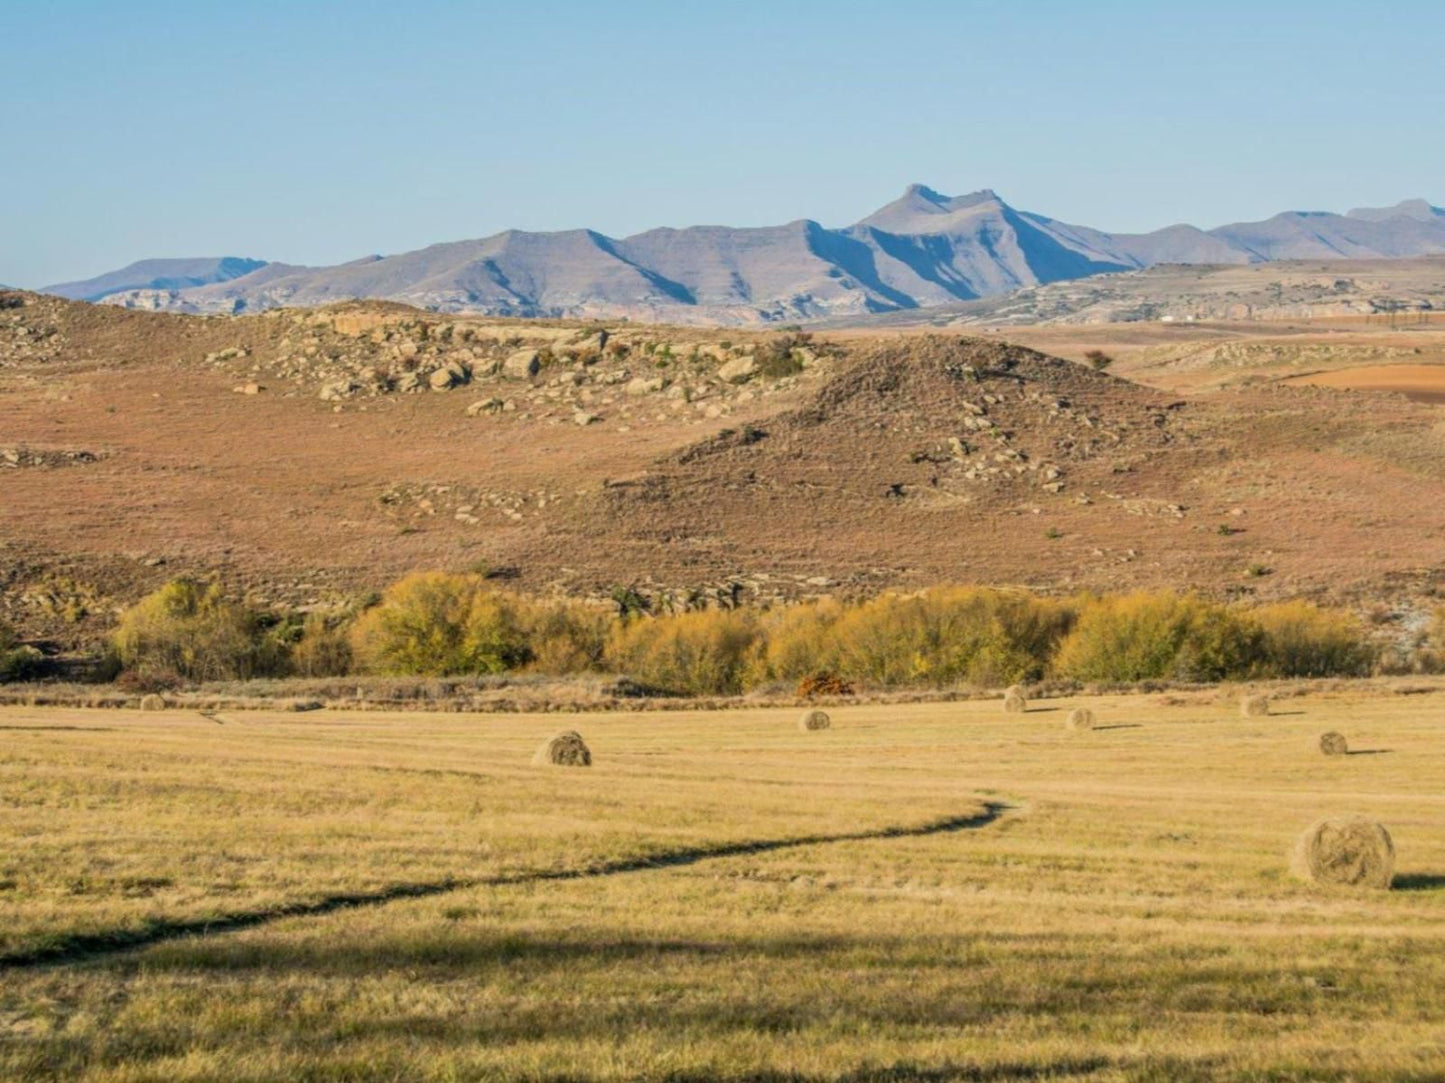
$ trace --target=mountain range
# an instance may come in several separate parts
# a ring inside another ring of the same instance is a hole
[[[625,318],[698,323],[766,323],[917,309],[1002,294],[1025,287],[1164,264],[1242,264],[1295,259],[1376,259],[1445,254],[1445,210],[1422,200],[1340,213],[1290,211],[1259,222],[1229,224],[1208,231],[1182,224],[1143,234],[1114,234],[1015,209],[989,189],[951,198],[916,183],[895,200],[849,227],[827,228],[807,218],[776,227],[657,229],[619,239],[586,229],[552,232],[507,231],[482,239],[445,243],[398,255],[372,256],[331,267],[306,267],[232,257],[144,261],[94,279],[51,286],[45,291],[66,297],[157,310],[208,313],[252,312],[283,306],[311,306],[358,298],[393,300],[436,311],[531,317]]]

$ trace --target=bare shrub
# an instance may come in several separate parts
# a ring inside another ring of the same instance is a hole
[[[824,672],[804,677],[797,685],[796,694],[801,698],[853,696],[855,690],[851,684],[834,673]]]
[[[297,675],[307,677],[343,676],[351,672],[354,659],[348,635],[339,618],[329,618],[319,613],[311,613],[305,618],[300,636],[292,650],[292,668]]]

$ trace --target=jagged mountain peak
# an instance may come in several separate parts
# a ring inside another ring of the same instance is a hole
[[[651,230],[617,239],[587,228],[548,232],[517,230],[329,267],[301,267],[236,260],[150,261],[99,279],[52,288],[52,292],[130,306],[192,312],[229,312],[324,304],[351,298],[393,300],[440,311],[594,319],[620,317],[717,324],[768,323],[914,309],[1003,294],[1023,287],[1168,263],[1227,264],[1289,259],[1401,258],[1445,253],[1445,212],[1423,200],[1341,214],[1290,210],[1261,222],[1236,223],[1205,231],[1182,224],[1144,234],[1113,234],[1013,208],[989,187],[953,197],[916,182],[897,198],[850,227],[828,228],[809,218],[763,227],[700,226]]]

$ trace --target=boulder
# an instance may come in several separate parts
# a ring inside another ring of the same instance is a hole
[[[661,377],[650,378],[639,376],[630,380],[624,389],[628,395],[639,396],[662,391],[667,382]]]
[[[350,379],[345,379],[324,384],[319,391],[319,398],[323,401],[338,401],[349,397],[360,389],[359,385]]]
[[[465,383],[470,379],[470,371],[459,362],[453,361],[431,373],[428,379],[428,383],[433,390],[444,391]]]
[[[539,351],[535,349],[522,349],[514,352],[507,357],[503,365],[503,374],[509,377],[519,379],[532,379],[541,371]]]
[[[749,355],[745,355],[728,362],[718,369],[718,376],[726,382],[737,384],[745,383],[757,374],[758,366],[755,358]]]

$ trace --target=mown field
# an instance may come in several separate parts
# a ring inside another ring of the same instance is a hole
[[[0,1079],[121,1080],[1156,1080],[1438,1080],[1445,1064],[1445,708],[1439,696],[1371,695],[1360,691],[1282,700],[1271,717],[1243,719],[1225,694],[1093,698],[1102,729],[1066,732],[1067,700],[1036,701],[1026,715],[1003,715],[997,701],[837,708],[830,731],[800,733],[793,709],[606,715],[224,714],[7,708],[0,712]],[[1393,891],[1317,889],[1289,878],[1286,858],[1298,832],[1322,814],[1361,812],[1388,825],[1400,854]],[[577,727],[595,755],[589,769],[531,767],[531,753],[548,734]],[[1315,746],[1323,730],[1342,730],[1358,754],[1328,759]]]

